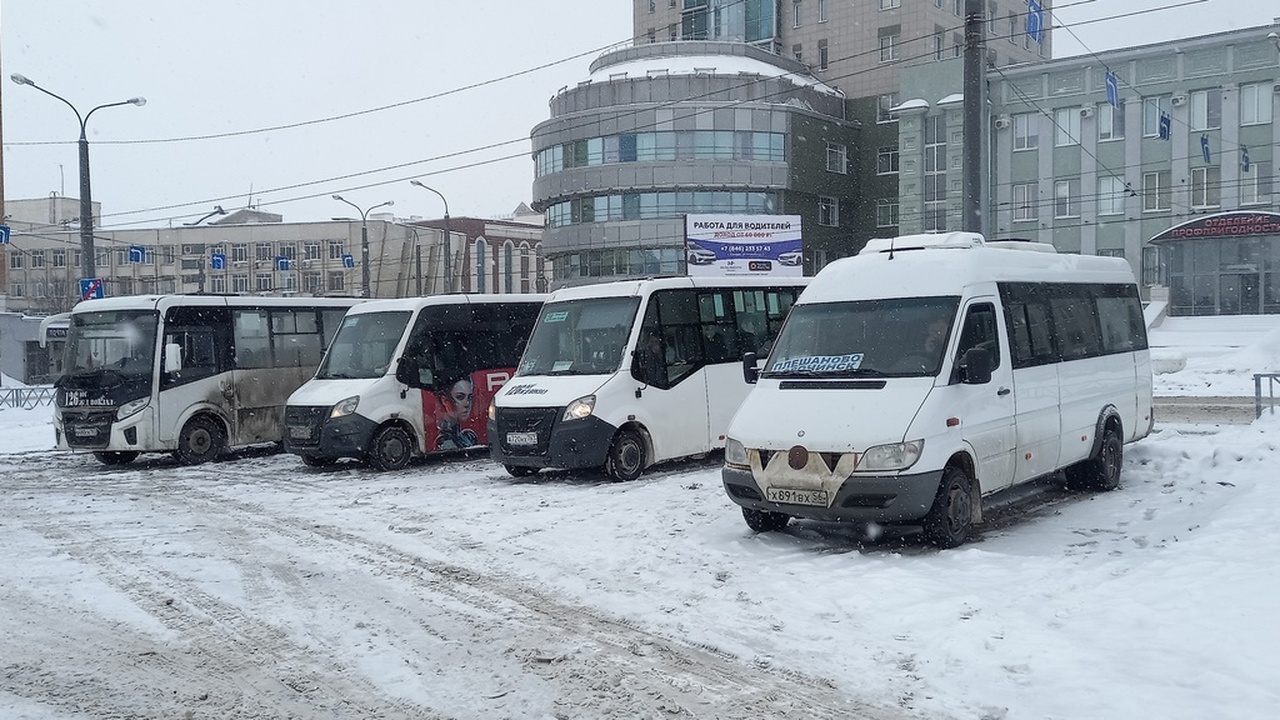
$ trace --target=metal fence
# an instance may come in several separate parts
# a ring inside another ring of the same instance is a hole
[[[1271,414],[1275,414],[1276,410],[1277,391],[1280,387],[1280,373],[1254,373],[1255,395],[1255,418],[1260,418],[1264,410],[1264,399],[1266,410]],[[1264,379],[1266,383],[1266,392],[1264,396]]]
[[[52,405],[55,397],[55,389],[51,386],[37,386],[35,387],[13,388],[0,388],[0,407],[9,407],[30,409],[44,405]]]

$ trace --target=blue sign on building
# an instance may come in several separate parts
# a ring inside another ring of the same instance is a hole
[[[131,245],[128,250],[128,262],[132,264],[140,264],[145,262],[146,250],[144,246]]]
[[[101,299],[105,297],[105,284],[103,278],[80,278],[80,292],[82,300],[97,299]]]
[[[210,268],[213,270],[224,270],[226,267],[226,257],[224,253],[211,253],[210,262]]]
[[[275,267],[277,271],[288,271],[290,268],[290,259],[284,256],[277,256],[275,259]]]
[[[0,225],[0,245],[5,244],[10,244],[11,240],[11,228],[6,225]]]
[[[1119,107],[1119,100],[1118,77],[1113,73],[1109,71],[1105,73],[1105,79],[1107,102],[1114,107]]]
[[[349,269],[355,267],[355,261],[353,255],[349,254],[343,254],[342,257],[343,266]]]
[[[1033,41],[1037,43],[1043,42],[1044,20],[1043,9],[1037,0],[1028,0],[1028,11],[1026,21],[1026,31]]]

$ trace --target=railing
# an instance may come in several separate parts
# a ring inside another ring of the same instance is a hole
[[[1255,418],[1261,418],[1264,409],[1263,380],[1267,380],[1267,409],[1271,415],[1276,413],[1277,387],[1280,383],[1280,373],[1254,373],[1255,395]]]
[[[55,389],[50,386],[38,386],[36,387],[12,388],[0,388],[0,407],[9,407],[30,409],[43,405],[52,405],[55,398]]]

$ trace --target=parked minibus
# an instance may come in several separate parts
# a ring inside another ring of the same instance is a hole
[[[544,468],[601,468],[614,480],[636,479],[649,464],[703,454],[723,446],[729,420],[749,388],[742,376],[741,359],[746,352],[761,352],[776,335],[807,279],[758,277],[668,278],[617,282],[562,289],[552,294],[543,307],[514,379],[498,393],[489,414],[490,454],[514,476],[530,475]]]
[[[1057,254],[1051,245],[1027,242],[986,242],[980,234],[955,232],[872,240],[860,253],[825,266],[798,300],[761,370],[745,365],[743,373],[758,380],[729,426],[722,477],[725,490],[754,531],[780,530],[792,517],[831,521],[918,524],[938,547],[959,546],[982,520],[983,498],[1028,480],[1063,471],[1070,484],[1107,490],[1119,484],[1123,444],[1146,436],[1153,424],[1151,369],[1139,292],[1130,264],[1119,258]]]
[[[347,309],[362,301],[355,298],[287,298],[197,295],[150,295],[85,300],[69,313],[63,376],[58,377],[54,418],[56,442],[59,448],[92,451],[101,462],[112,465],[132,462],[140,452],[171,452],[184,464],[209,461],[228,448],[281,441],[285,399],[313,373]]]
[[[300,456],[304,463],[317,467],[331,464],[342,458],[357,458],[382,471],[402,468],[416,455],[485,446],[488,440],[484,411],[496,391],[512,376],[545,294],[458,295],[371,301],[355,307],[345,316],[326,356],[312,378],[289,397],[285,414],[285,449]]]

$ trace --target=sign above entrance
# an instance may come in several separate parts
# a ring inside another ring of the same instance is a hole
[[[1268,212],[1232,211],[1199,217],[1172,227],[1151,238],[1150,242],[1155,243],[1186,239],[1224,237],[1280,236],[1280,214]]]

